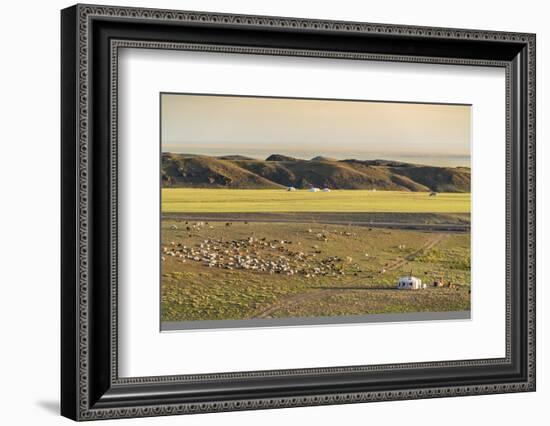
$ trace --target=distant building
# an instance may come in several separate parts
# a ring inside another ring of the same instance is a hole
[[[287,189],[287,191],[296,191],[296,188],[292,186],[289,186]]]
[[[323,192],[331,192],[331,189],[327,187],[324,187],[323,190]]]
[[[308,190],[311,192],[319,192],[320,190],[319,188],[313,187]]]
[[[420,289],[425,288],[425,284],[423,287],[421,280],[411,275],[408,276],[399,278],[398,284],[397,285],[397,289],[404,290],[416,290]]]

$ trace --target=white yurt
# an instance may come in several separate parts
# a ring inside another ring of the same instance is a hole
[[[308,191],[313,192],[319,192],[320,190],[319,188],[313,187]]]
[[[296,188],[292,186],[291,186],[287,188],[287,191],[296,191]]]
[[[324,187],[323,190],[323,192],[331,192],[331,189],[327,187]]]
[[[416,290],[424,288],[422,285],[421,279],[417,278],[413,276],[408,276],[399,278],[397,286],[397,289],[406,290]]]

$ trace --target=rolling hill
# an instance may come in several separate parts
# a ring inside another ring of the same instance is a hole
[[[282,188],[291,186],[301,189],[316,187],[328,187],[334,189],[369,189],[415,191],[470,192],[470,169],[463,167],[439,167],[418,165],[385,160],[336,160],[325,157],[315,157],[311,160],[302,160],[278,154],[272,154],[265,160],[258,160],[236,155],[219,157],[168,153],[162,153],[161,171],[163,187],[229,188],[242,189]]]

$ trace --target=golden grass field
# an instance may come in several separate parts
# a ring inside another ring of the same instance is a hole
[[[442,193],[432,196],[426,192],[351,190],[334,190],[330,192],[290,191],[283,189],[210,189],[164,188],[162,192],[162,276],[161,321],[241,320],[245,319],[336,316],[394,313],[463,311],[470,310],[470,236],[469,227],[470,193]],[[397,279],[412,272],[430,286],[426,289],[414,291],[395,290]],[[425,224],[458,220],[466,226],[459,232],[427,227],[422,230],[405,228],[416,222]],[[402,226],[389,230],[384,222],[398,222]],[[446,287],[433,287],[433,282],[440,278],[446,283]],[[384,223],[381,227],[372,226],[372,220]]]
[[[330,192],[310,192],[306,190],[299,190],[291,192],[281,189],[218,189],[162,188],[162,213],[222,213],[267,212],[271,213],[282,212],[395,212],[412,213],[470,213],[470,193],[440,193],[432,197],[425,192],[385,191],[357,190],[334,190]]]

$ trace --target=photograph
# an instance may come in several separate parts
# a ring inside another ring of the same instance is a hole
[[[36,205],[54,206],[51,217],[40,217],[45,226],[12,225],[17,243],[9,248],[22,263],[11,281],[17,284],[28,267],[37,232],[56,232],[59,246],[38,251],[40,279],[37,313],[41,325],[55,306],[61,311],[51,322],[58,336],[48,336],[41,327],[32,339],[21,339],[21,327],[11,327],[26,351],[33,354],[43,341],[58,343],[39,367],[36,408],[77,421],[194,415],[250,417],[255,424],[281,423],[273,409],[303,407],[297,413],[335,410],[338,420],[357,403],[386,421],[390,412],[399,414],[392,422],[435,424],[453,411],[457,425],[469,420],[459,413],[495,412],[501,423],[526,417],[548,395],[539,393],[541,363],[537,363],[537,322],[536,247],[537,233],[537,181],[536,118],[537,74],[537,51],[548,32],[540,12],[534,20],[521,16],[521,6],[508,14],[458,7],[450,17],[432,7],[408,8],[375,6],[326,10],[304,6],[301,10],[215,6],[194,10],[87,4],[65,5],[53,26],[42,11],[35,26],[56,43],[51,52],[40,43],[35,55],[16,55],[19,60],[60,59],[44,75],[57,84],[28,84],[36,99],[52,100],[58,88],[60,108],[47,108],[38,114],[15,114],[12,155],[8,181],[21,177],[21,151],[41,165],[26,169],[58,171],[54,184],[45,183],[29,199],[26,185],[12,185],[31,207],[5,210],[36,215]],[[22,328],[34,331],[37,321],[28,321],[14,295],[10,317],[29,322]],[[62,291],[51,291],[41,280],[53,264]],[[21,96],[21,84],[13,84],[16,107],[28,108],[30,96]],[[60,138],[60,151],[43,142],[48,129]],[[15,403],[14,418],[33,411]],[[11,388],[29,381],[16,375]],[[26,139],[36,141],[37,150],[27,149]],[[22,239],[22,228],[34,234]]]
[[[471,105],[336,99],[323,99],[180,93],[160,93],[161,196],[161,330],[370,322],[463,319],[470,318],[471,282],[470,194],[471,190]]]

